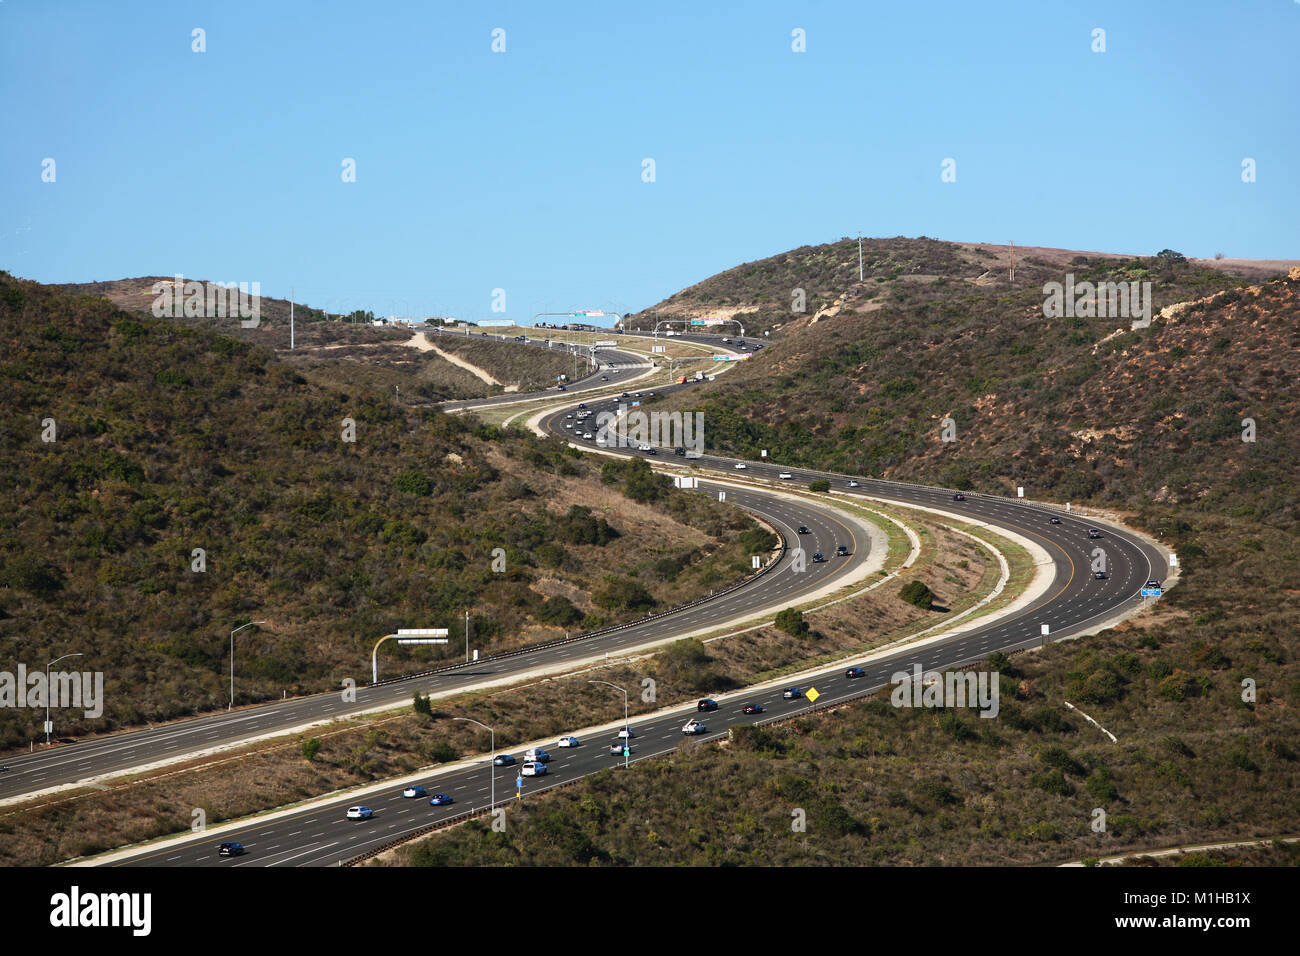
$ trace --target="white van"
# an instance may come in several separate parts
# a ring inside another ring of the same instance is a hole
[[[551,759],[551,755],[542,748],[530,748],[525,752],[524,757],[525,761],[532,762],[546,763]]]

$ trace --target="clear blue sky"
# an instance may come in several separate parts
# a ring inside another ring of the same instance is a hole
[[[466,3],[75,2],[4,0],[0,4],[0,79],[5,123],[0,145],[0,268],[45,282],[104,280],[149,274],[260,282],[263,292],[327,308],[491,318],[492,289],[506,289],[507,318],[584,308],[635,311],[728,266],[859,232],[1150,254],[1168,246],[1189,255],[1300,258],[1300,3],[1290,0],[1224,2],[982,3]],[[1258,182],[1241,182],[1242,158],[1256,159]],[[205,29],[207,53],[191,53],[192,28]],[[957,182],[940,182],[941,162],[956,159]],[[792,29],[806,30],[807,53],[792,53]],[[506,53],[491,52],[492,29],[506,30]],[[357,182],[341,182],[342,161],[356,159]],[[44,158],[56,160],[56,183],[40,181]],[[1091,52],[1095,27],[1106,29],[1106,53]],[[642,159],[655,159],[656,182],[642,183]]]

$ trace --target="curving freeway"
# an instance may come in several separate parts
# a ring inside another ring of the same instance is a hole
[[[814,683],[821,694],[818,706],[837,703],[886,687],[892,674],[920,665],[924,670],[938,670],[983,659],[995,651],[1012,651],[1041,644],[1040,625],[1048,624],[1052,640],[1079,634],[1128,610],[1141,600],[1137,593],[1149,578],[1163,579],[1168,571],[1163,553],[1143,539],[1108,525],[1098,525],[1059,509],[992,495],[969,494],[960,502],[944,489],[778,466],[767,462],[749,461],[743,475],[785,485],[777,476],[790,473],[789,485],[805,486],[814,479],[827,478],[838,494],[877,499],[983,521],[1031,539],[1045,550],[1053,564],[1051,586],[1036,600],[1001,619],[963,629],[945,640],[902,649],[875,660],[863,660],[864,677],[848,678],[841,663],[799,681],[802,688]],[[517,767],[494,768],[485,757],[453,770],[431,773],[419,782],[431,793],[444,792],[455,798],[450,806],[430,807],[425,799],[404,799],[397,784],[360,797],[330,801],[224,830],[221,835],[148,849],[116,858],[119,865],[228,866],[335,865],[468,809],[486,807],[495,781],[498,804],[513,798]],[[717,712],[697,714],[694,701],[632,721],[634,761],[673,751],[681,740],[686,720],[698,716],[708,729],[696,739],[711,740],[724,735],[729,725],[779,719],[809,707],[805,698],[786,698],[778,683],[724,695]],[[806,501],[775,498],[758,488],[742,491],[732,487],[729,501],[763,515],[793,540],[798,523],[808,525],[814,536],[805,548],[831,554],[841,541],[851,541],[852,561],[865,559],[865,547],[842,520]],[[728,605],[737,611],[779,601],[792,604],[819,576],[840,573],[845,567],[832,561],[825,565],[809,564],[807,579],[784,568],[728,596],[715,607],[708,604],[662,621],[670,633],[685,633]],[[578,748],[547,747],[554,755],[547,776],[525,780],[524,798],[621,762],[608,748],[615,730],[607,727],[584,738]],[[736,477],[737,459],[706,455],[689,463],[701,472]],[[249,852],[238,858],[219,858],[214,851],[218,839],[242,842]],[[571,408],[545,415],[540,427],[567,439],[563,425]],[[1095,579],[1091,572],[1093,548],[1105,548],[1109,566],[1106,579]],[[365,821],[345,820],[344,809],[359,802],[371,807],[375,816]],[[760,712],[742,713],[744,705],[758,705]],[[1088,536],[1092,527],[1100,527],[1101,539]],[[626,449],[605,454],[641,455]],[[610,642],[628,643],[628,635]]]

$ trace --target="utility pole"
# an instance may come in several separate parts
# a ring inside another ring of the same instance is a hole
[[[469,663],[470,659],[469,632],[469,613],[466,609],[465,616],[465,635],[466,657],[466,662]]]
[[[293,286],[289,286],[289,350],[293,352]]]
[[[864,282],[863,265],[862,240],[861,232],[858,236],[859,256],[859,281]]]
[[[1010,264],[1009,281],[1014,283],[1014,242],[1009,240],[1010,252]]]

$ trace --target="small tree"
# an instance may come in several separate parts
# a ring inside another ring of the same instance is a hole
[[[793,636],[801,636],[809,631],[809,625],[803,618],[802,611],[792,608],[786,608],[776,614],[775,623],[778,628]]]
[[[416,690],[413,700],[413,706],[415,713],[430,717],[432,716],[432,708],[430,698],[425,694]]]
[[[303,757],[309,762],[314,762],[321,746],[321,741],[316,738],[312,738],[303,742],[301,749]]]
[[[817,492],[828,492],[830,489],[830,484],[828,480],[823,479],[819,479],[810,483],[809,487],[810,491]]]
[[[919,580],[912,580],[905,584],[899,591],[899,596],[904,600],[924,610],[929,610],[933,602],[934,595],[930,588]]]

